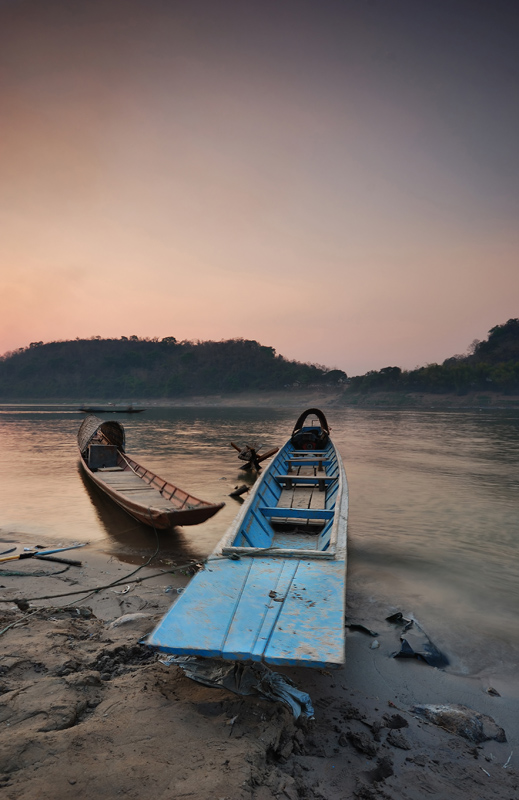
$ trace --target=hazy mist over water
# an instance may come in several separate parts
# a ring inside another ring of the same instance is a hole
[[[350,492],[348,590],[384,601],[389,612],[398,609],[420,621],[438,646],[448,653],[453,670],[476,674],[479,670],[507,669],[519,656],[519,472],[519,411],[409,411],[334,409],[327,412],[332,434],[344,460]],[[83,416],[69,406],[0,406],[0,540],[26,544],[81,540],[133,563],[154,552],[156,534],[131,519],[85,480],[79,468],[76,435]],[[161,554],[179,563],[208,555],[240,508],[228,494],[235,486],[247,481],[230,443],[254,442],[264,448],[284,444],[301,409],[255,408],[151,408],[138,416],[105,415],[122,421],[126,428],[128,453],[165,478],[205,500],[226,502],[226,508],[203,525],[180,529],[174,534],[160,533]]]

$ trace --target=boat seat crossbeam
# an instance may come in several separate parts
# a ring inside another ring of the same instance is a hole
[[[282,474],[275,477],[279,484],[285,485],[288,484],[288,486],[295,485],[320,486],[328,486],[337,480],[337,476],[321,475]]]
[[[332,461],[327,459],[295,459],[289,458],[286,462],[289,469],[292,467],[299,467],[303,466],[318,467],[316,468],[321,469],[332,466]]]
[[[262,507],[257,510],[267,518],[282,518],[313,519],[322,521],[332,519],[334,515],[334,511],[321,509],[302,508]]]

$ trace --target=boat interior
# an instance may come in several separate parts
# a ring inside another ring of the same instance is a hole
[[[130,458],[114,444],[110,443],[102,431],[98,431],[88,445],[85,455],[86,464],[92,472],[97,472],[106,486],[129,500],[147,504],[155,509],[170,510],[190,510],[204,505],[203,501],[199,501],[180,488],[168,483]]]
[[[285,556],[306,554],[333,557],[332,541],[334,512],[340,484],[340,473],[336,452],[329,439],[327,428],[319,425],[303,427],[292,438],[278,454],[262,478],[248,511],[241,519],[223,552],[228,553],[258,549]],[[305,449],[316,446],[320,449]]]

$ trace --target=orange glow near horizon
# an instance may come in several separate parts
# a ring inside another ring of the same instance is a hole
[[[35,341],[129,335],[219,340],[238,337],[258,340],[286,357],[340,368],[352,375],[394,364],[409,368],[463,352],[474,338],[484,339],[489,328],[519,314],[519,254],[517,172],[513,168],[518,130],[517,100],[503,77],[514,55],[513,39],[491,19],[473,27],[474,46],[458,54],[441,25],[420,8],[410,15],[372,17],[355,3],[298,7],[296,17],[269,1],[260,8],[230,0],[218,6],[198,0],[188,6],[140,0],[94,2],[74,7],[60,0],[16,2],[0,6],[0,50],[5,61],[0,96],[3,123],[0,162],[2,236],[0,240],[0,354]],[[498,48],[482,58],[477,45],[484,35]],[[419,48],[409,31],[423,37]]]

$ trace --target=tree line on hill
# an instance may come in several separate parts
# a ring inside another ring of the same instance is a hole
[[[99,337],[69,341],[33,342],[27,347],[6,354],[0,358],[0,397],[5,399],[56,398],[84,399],[93,398],[164,398],[195,395],[225,394],[247,391],[275,391],[294,386],[302,387],[332,385],[337,387],[348,379],[344,371],[285,359],[272,348],[251,340],[235,339],[218,342],[177,341],[173,335],[162,339],[123,336],[117,339],[103,339]]]
[[[343,390],[345,395],[379,392],[415,392],[456,394],[461,395],[476,391],[508,393],[519,393],[519,319],[515,318],[492,328],[485,341],[474,341],[467,354],[451,356],[441,364],[434,363],[408,371],[392,366],[350,378],[341,370],[318,365],[287,360],[271,347],[239,338],[220,342],[178,341],[172,336],[161,339],[133,336],[114,339],[91,338],[46,343],[36,342],[0,357],[0,399],[59,398],[81,399],[98,398],[165,398],[198,395],[210,395],[257,391],[278,391],[289,388],[330,387]]]
[[[403,370],[396,366],[390,366],[377,371],[369,371],[364,375],[351,378],[348,382],[348,393],[395,392],[415,392],[457,394],[461,395],[476,391],[495,392],[506,394],[519,393],[519,318],[514,318],[491,329],[485,341],[474,341],[467,354],[450,357],[441,364],[433,363],[409,371]]]

